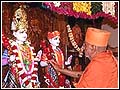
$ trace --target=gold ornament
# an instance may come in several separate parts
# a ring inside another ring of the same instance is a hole
[[[27,15],[25,11],[23,6],[19,6],[21,7],[15,11],[12,23],[11,30],[17,31],[15,30],[22,30],[20,29],[24,30],[23,29],[26,31],[28,27]]]

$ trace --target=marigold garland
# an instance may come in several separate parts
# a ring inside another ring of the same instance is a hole
[[[86,15],[91,15],[91,9],[90,11],[91,7],[91,2],[73,2],[73,10],[75,10],[77,12],[84,12],[88,14]]]

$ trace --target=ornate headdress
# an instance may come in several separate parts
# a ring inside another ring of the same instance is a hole
[[[60,36],[60,32],[56,31],[52,32],[48,32],[48,39],[51,39],[56,36]]]
[[[27,15],[25,11],[23,6],[19,6],[21,7],[15,11],[12,23],[11,28],[11,30],[15,30],[14,31],[22,29],[27,30],[28,26]]]

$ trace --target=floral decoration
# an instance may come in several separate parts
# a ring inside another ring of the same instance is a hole
[[[43,4],[48,8],[53,11],[58,13],[59,14],[63,14],[69,16],[74,16],[76,18],[91,19],[96,19],[100,17],[102,17],[106,18],[110,20],[114,23],[117,24],[118,22],[118,17],[114,16],[113,16],[110,14],[103,11],[102,11],[101,7],[102,9],[102,3],[98,2],[91,2],[91,5],[89,2],[83,3],[85,2],[78,3],[80,2],[60,2],[60,5],[58,6],[54,6],[56,5],[52,2],[44,2]],[[81,7],[84,9],[82,11],[80,8]],[[78,4],[79,6],[79,7],[77,6]],[[81,4],[82,6],[80,6]]]
[[[36,81],[38,77],[37,74],[37,73],[38,67],[37,69],[38,65],[38,61],[40,61],[36,58],[34,57],[36,57],[36,53],[34,52],[34,48],[30,46],[30,42],[27,41],[25,42],[27,46],[28,46],[30,50],[29,55],[30,53],[30,57],[27,59],[31,59],[32,60],[31,63],[31,67],[28,71],[28,66],[24,65],[25,64],[23,60],[22,54],[20,49],[21,47],[18,43],[12,40],[10,40],[11,44],[10,42],[13,53],[13,55],[15,55],[16,56],[15,61],[11,62],[13,61],[8,62],[13,66],[10,68],[13,73],[14,71],[13,75],[14,73],[16,77],[17,75],[20,79],[21,77],[20,84],[23,86],[21,87],[25,87],[29,86],[30,82],[32,85],[32,87],[36,87],[39,83]],[[17,70],[18,73],[15,73],[14,70]]]
[[[54,52],[51,45],[47,45],[47,42],[45,40],[41,40],[40,43],[40,47],[41,47],[44,54],[46,54],[46,55],[48,59],[49,60],[54,59]]]
[[[79,52],[79,56],[82,57],[83,53],[82,53],[84,49],[83,46],[80,48],[75,41],[74,38],[72,31],[69,25],[67,25],[68,35],[68,36],[73,47]]]
[[[11,40],[5,36],[4,32],[2,32],[2,43],[4,47],[8,49],[8,54],[10,55],[12,54],[16,56],[15,60],[13,61],[11,61],[9,60],[10,67],[11,65],[13,66],[9,69],[13,72],[15,72],[12,74],[15,74],[15,76],[21,77],[21,85],[23,85],[23,87],[29,86],[27,85],[30,83],[32,83],[32,87],[34,87],[39,84],[36,80],[37,80],[38,77],[37,76],[38,59],[34,57],[37,55],[36,54],[33,47],[30,46],[30,42],[26,41],[25,44],[26,45],[29,47],[30,51],[28,49],[28,47],[26,51],[28,51],[29,51],[30,56],[28,59],[28,60],[32,60],[31,67],[29,70],[26,70],[26,66],[22,64],[27,64],[23,62],[25,61],[21,61],[23,60],[22,54],[20,50],[20,48],[21,46],[17,43],[15,41]],[[17,71],[22,73],[15,73],[16,72],[13,70],[19,70]],[[26,78],[27,76],[27,80]]]
[[[47,60],[55,60],[56,61],[55,57],[54,52],[51,45],[50,44],[46,44],[48,43],[44,40],[41,40],[40,42],[40,46],[44,54],[46,54],[47,58]],[[63,74],[61,74],[59,75],[58,76],[59,87],[60,85],[61,87],[64,86],[64,80],[65,78]],[[48,73],[45,75],[47,79],[49,79],[51,83],[52,83],[54,87],[58,88],[58,87],[54,81],[53,83],[54,79],[53,81],[51,77],[52,72],[50,72],[51,74]],[[52,69],[51,65],[48,65],[48,66],[50,69],[51,70]],[[50,86],[48,86],[51,88],[54,88]],[[48,70],[49,70],[49,69],[48,68]]]
[[[104,2],[102,3],[103,9],[102,7],[103,12],[108,13],[113,16],[115,16],[115,6],[114,8],[115,4],[114,2]]]
[[[91,2],[73,2],[73,10],[75,10],[77,12],[84,12],[88,15],[91,15],[91,9],[90,11],[91,7]]]
[[[4,32],[2,32],[2,44],[7,50],[8,48],[8,53],[9,55],[12,54],[12,49],[9,42],[9,38],[7,37],[6,36]]]

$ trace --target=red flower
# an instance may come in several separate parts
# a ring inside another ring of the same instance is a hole
[[[61,73],[58,77],[59,82],[59,86],[64,86],[65,78],[66,77],[62,74]]]
[[[46,54],[50,52],[49,49],[50,48],[44,48],[43,52],[46,53]]]
[[[20,62],[20,60],[16,60],[16,63],[19,64]]]
[[[8,48],[6,47],[10,46],[9,40],[5,35],[3,31],[2,34],[2,43],[5,48]]]
[[[32,76],[32,80],[36,80],[36,79],[35,75],[33,78]]]
[[[46,42],[47,41],[43,40],[41,41],[40,42],[40,47],[42,48],[46,48]]]
[[[21,71],[22,69],[23,68],[18,68],[18,71]]]
[[[26,74],[24,73],[19,76],[23,79],[26,77]]]
[[[14,45],[12,48],[14,50],[18,48]]]

